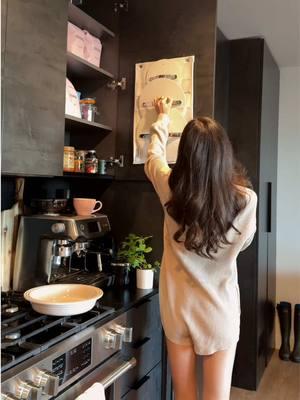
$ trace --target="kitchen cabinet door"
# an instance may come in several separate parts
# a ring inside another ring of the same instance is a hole
[[[126,91],[119,91],[118,100],[117,131],[117,140],[116,144],[117,154],[125,154],[125,167],[117,170],[117,178],[127,180],[146,180],[142,165],[133,165],[133,126],[135,71],[135,63],[154,61],[160,59],[195,55],[194,74],[194,115],[213,115],[213,100],[216,24],[216,0],[192,0],[187,3],[181,1],[167,0],[163,1],[155,0],[129,0],[127,11],[123,10],[120,15],[119,28],[119,77],[126,77],[127,81]]]
[[[2,100],[3,104],[2,127],[2,173],[18,175],[62,175],[63,167],[65,85],[66,69],[67,11],[68,0],[8,0],[6,11],[6,28],[4,54]]]

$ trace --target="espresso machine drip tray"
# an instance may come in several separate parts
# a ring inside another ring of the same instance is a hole
[[[108,287],[113,286],[115,277],[113,273],[101,272],[94,272],[94,273],[87,271],[79,271],[73,272],[67,274],[63,276],[59,276],[50,283],[72,283],[92,285],[103,289]]]

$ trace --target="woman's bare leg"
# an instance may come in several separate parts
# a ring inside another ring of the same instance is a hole
[[[179,345],[172,342],[167,339],[167,346],[172,375],[172,377],[175,395],[175,400],[197,400],[197,393],[196,370],[196,355],[194,349],[192,345]]]
[[[236,344],[233,347],[227,350],[217,352],[211,355],[203,356],[203,396],[202,400],[230,400],[230,390],[231,386],[232,372],[236,349]]]

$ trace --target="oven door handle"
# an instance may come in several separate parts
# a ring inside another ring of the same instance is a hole
[[[137,361],[133,356],[131,359],[123,363],[117,368],[103,379],[102,378],[101,383],[105,389],[110,386],[129,370],[136,366]]]

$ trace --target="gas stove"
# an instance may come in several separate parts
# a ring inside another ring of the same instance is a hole
[[[132,329],[126,327],[126,318],[125,314],[105,323],[104,319],[114,312],[113,308],[104,306],[98,301],[93,309],[88,312],[74,316],[62,317],[55,317],[39,314],[33,311],[30,304],[23,299],[23,292],[8,292],[1,294],[2,303],[1,310],[1,347],[2,399],[45,399],[56,398],[69,399],[73,398],[65,394],[60,397],[55,397],[61,392],[67,393],[71,385],[81,377],[102,364],[121,349],[122,342],[131,341]]]
[[[115,309],[102,306],[98,301],[93,309],[87,313],[66,317],[53,317],[39,314],[33,311],[30,304],[24,300],[22,292],[9,292],[1,294],[1,373],[26,359],[42,352],[57,343],[95,323],[112,313]]]

